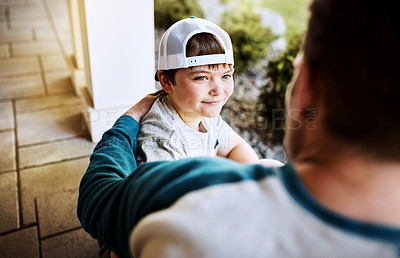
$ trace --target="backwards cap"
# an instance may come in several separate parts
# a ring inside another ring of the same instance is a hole
[[[216,64],[222,63],[229,64],[234,64],[233,51],[231,40],[228,34],[221,28],[217,25],[204,19],[197,18],[192,16],[192,17],[181,20],[175,23],[165,32],[160,41],[158,61],[158,70],[166,70],[182,68],[187,68],[193,66]],[[205,55],[190,57],[186,57],[186,44],[191,37],[200,33],[209,33],[215,36],[219,41],[224,49],[225,53],[223,54],[217,54]],[[158,81],[157,73],[155,79]]]

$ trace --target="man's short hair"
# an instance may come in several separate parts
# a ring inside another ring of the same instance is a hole
[[[305,39],[304,52],[305,59],[310,68],[313,80],[320,81],[324,88],[321,90],[326,111],[324,124],[328,132],[333,136],[359,147],[363,150],[383,159],[400,160],[400,88],[399,75],[400,49],[400,18],[396,1],[382,0],[367,1],[363,0],[314,0],[310,7],[311,13],[307,34]]]

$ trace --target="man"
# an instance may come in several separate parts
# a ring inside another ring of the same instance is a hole
[[[397,63],[400,57],[400,22],[395,2],[387,1],[335,0],[314,0],[310,7],[311,15],[304,46],[304,57],[297,60],[295,76],[288,95],[288,121],[285,141],[290,163],[280,168],[266,168],[260,165],[243,165],[221,158],[198,158],[167,162],[146,163],[137,168],[133,155],[136,149],[136,135],[139,122],[157,96],[149,96],[130,109],[104,136],[92,155],[90,165],[81,182],[78,209],[78,214],[84,228],[122,257],[382,257],[400,257],[400,102],[396,100],[400,94],[400,88],[397,81]]]

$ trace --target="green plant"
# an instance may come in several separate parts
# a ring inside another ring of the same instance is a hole
[[[262,25],[260,14],[255,13],[253,5],[242,1],[237,7],[224,13],[221,20],[221,26],[230,36],[232,40],[235,62],[235,70],[240,73],[247,72],[250,67],[260,61],[261,59],[266,57],[268,52],[270,43],[278,37],[272,33],[271,29]]]
[[[271,81],[265,85],[259,97],[258,110],[260,114],[265,120],[261,121],[268,126],[266,127],[269,141],[282,143],[284,135],[285,119],[285,95],[287,87],[292,77],[294,69],[293,64],[292,64],[300,49],[300,36],[294,36],[289,41],[286,50],[276,58],[269,61],[267,68],[267,76]]]
[[[199,18],[204,17],[204,12],[200,5],[199,5],[197,0],[155,0],[154,5],[155,3],[155,9],[154,13],[155,17],[155,26],[162,28],[167,28],[177,21],[191,16],[195,16]]]
[[[310,0],[258,0],[260,7],[264,7],[276,12],[282,16],[285,22],[286,26],[286,32],[285,34],[288,39],[295,35],[301,34],[305,32],[309,14],[308,7],[310,3]]]

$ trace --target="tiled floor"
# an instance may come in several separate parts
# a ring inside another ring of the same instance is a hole
[[[88,164],[88,158],[95,145],[89,141],[89,135],[82,119],[80,99],[75,96],[70,80],[70,74],[68,58],[72,53],[68,15],[67,0],[0,0],[0,187],[0,257],[98,257],[97,243],[82,229],[76,216],[76,205],[80,179]]]

